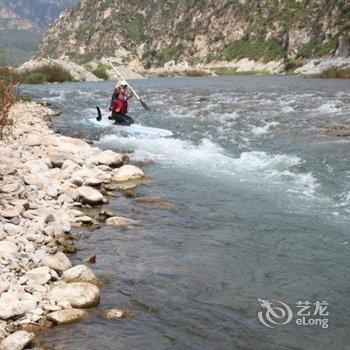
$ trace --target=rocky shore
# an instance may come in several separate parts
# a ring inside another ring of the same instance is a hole
[[[84,209],[105,204],[109,195],[126,181],[133,181],[145,178],[144,173],[136,167],[127,163],[129,157],[109,150],[103,151],[82,140],[59,135],[50,128],[50,117],[54,111],[33,102],[27,103],[21,102],[13,106],[9,116],[11,123],[4,132],[5,136],[0,142],[0,263],[1,267],[0,284],[0,350],[17,350],[35,347],[35,331],[56,324],[66,324],[85,317],[88,313],[85,309],[96,305],[100,300],[99,280],[89,266],[83,265],[73,266],[67,254],[75,251],[71,233],[72,227],[90,225],[90,228],[97,228],[99,224],[96,220],[85,213]],[[132,220],[116,216],[103,210],[100,215],[110,225],[131,225]],[[93,262],[95,257],[91,257],[88,261]]]
[[[345,78],[349,78],[350,66],[350,58],[345,58],[339,57],[341,58],[335,58],[320,60],[311,60],[307,63],[295,71],[296,74],[300,74],[303,76],[311,78],[320,78],[327,77],[331,78],[331,77],[335,78],[340,77]]]
[[[155,76],[159,77],[166,76],[170,77],[175,76],[189,76],[193,75],[214,76],[221,75],[244,74],[284,74],[284,65],[283,60],[266,62],[250,60],[244,57],[243,59],[230,61],[220,61],[213,63],[191,65],[187,62],[177,63],[174,61],[167,62],[164,67],[141,70],[138,72],[145,76]]]

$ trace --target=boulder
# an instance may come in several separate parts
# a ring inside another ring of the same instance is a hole
[[[39,135],[35,134],[29,134],[21,141],[26,145],[31,147],[36,146],[42,145],[41,144],[41,137]]]
[[[10,223],[5,223],[3,226],[3,228],[7,234],[11,236],[15,235],[20,234],[21,230],[21,228],[19,226],[9,222]],[[0,250],[1,252],[1,247]]]
[[[1,189],[1,192],[6,193],[10,193],[18,191],[20,189],[21,185],[19,182],[14,182],[12,183],[8,183],[3,185]]]
[[[47,164],[43,161],[39,159],[34,159],[36,160],[30,160],[26,162],[24,167],[30,171],[31,173],[36,174],[38,173],[39,174],[44,172],[48,170],[48,168]]]
[[[98,191],[91,187],[87,186],[83,186],[79,188],[78,189],[79,197],[80,199],[83,203],[95,205],[104,203],[104,198],[102,194]]]
[[[76,217],[75,220],[75,222],[78,222],[84,224],[92,224],[94,220],[90,217],[85,215],[85,216]]]
[[[113,170],[113,173],[112,180],[116,182],[120,182],[132,180],[136,180],[140,179],[145,178],[145,176],[142,170],[133,165],[128,164]]]
[[[6,350],[20,350],[24,349],[34,338],[36,334],[28,332],[21,330],[23,331],[18,331],[10,335],[1,342],[1,349]]]
[[[55,323],[56,324],[69,324],[77,321],[87,316],[88,316],[88,312],[86,310],[71,308],[69,309],[65,309],[53,312],[47,315],[47,319]]]
[[[61,166],[62,170],[65,170],[71,173],[80,169],[80,165],[79,165],[73,161],[69,159],[68,159],[64,161]]]
[[[22,315],[30,311],[35,309],[37,305],[37,300],[29,294],[25,294],[27,299],[20,299],[18,293],[13,292],[9,291],[1,294],[0,301],[0,319],[6,320],[13,317]]]
[[[106,165],[110,167],[116,167],[124,163],[121,155],[110,150],[107,150],[102,152],[95,158],[95,161],[99,164]]]
[[[0,257],[8,257],[16,253],[17,251],[17,247],[15,243],[11,241],[7,240],[2,240],[4,241],[0,241]]]
[[[88,178],[84,180],[83,183],[86,186],[95,187],[99,187],[101,185],[102,181],[100,179],[96,178]]]
[[[43,267],[38,267],[31,270],[26,273],[26,276],[38,283],[38,284],[43,285],[47,284],[51,279],[50,268],[47,266],[41,266]]]
[[[88,267],[84,265],[77,265],[65,271],[61,276],[64,281],[69,282],[88,282],[93,283],[93,284],[97,282],[97,279],[95,275],[92,270]]]
[[[111,217],[106,220],[106,224],[110,226],[130,226],[136,223],[135,221],[127,218],[114,216],[115,217]]]
[[[72,307],[81,308],[87,308],[96,305],[99,301],[100,296],[100,292],[98,288],[94,285],[90,283],[86,282],[75,282],[73,283],[66,283],[55,286],[48,292],[47,297],[51,302],[57,302],[68,301]]]
[[[0,212],[0,216],[2,216],[7,219],[11,219],[19,216],[20,214],[20,210],[17,206],[17,208],[14,208],[5,210],[1,210]]]
[[[41,259],[41,264],[42,266],[46,266],[54,270],[59,273],[61,273],[70,268],[72,265],[70,261],[65,254],[61,252],[57,252],[54,256],[46,255],[44,255]]]

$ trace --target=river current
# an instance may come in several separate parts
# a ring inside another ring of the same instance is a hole
[[[22,87],[22,93],[36,100],[51,102],[62,110],[62,115],[54,118],[54,125],[63,134],[90,138],[101,148],[134,152],[132,158],[150,177],[151,181],[137,188],[136,197],[130,198],[121,195],[111,201],[107,208],[139,222],[134,228],[123,229],[104,226],[93,232],[77,230],[79,252],[70,258],[79,264],[86,256],[96,253],[98,262],[92,268],[104,282],[99,307],[91,311],[91,317],[76,324],[54,328],[45,334],[45,342],[58,349],[267,349],[348,349],[350,316],[349,248],[350,230],[350,138],[341,138],[327,131],[350,123],[350,80],[308,80],[296,77],[233,76],[235,77],[150,79],[134,81],[134,86],[152,108],[152,113],[144,112],[135,100],[131,103],[130,113],[138,124],[167,129],[174,132],[174,138],[139,138],[120,135],[113,128],[99,125],[95,120],[95,105],[101,106],[106,119],[113,82],[57,84]],[[118,320],[105,320],[100,312],[110,308],[128,309],[137,312],[134,317]],[[144,196],[160,197],[175,204],[163,207],[148,205],[137,200]],[[310,302],[301,326],[302,311],[298,302]],[[318,319],[327,319],[327,326],[311,323]],[[263,308],[260,300],[265,300],[272,309]]]

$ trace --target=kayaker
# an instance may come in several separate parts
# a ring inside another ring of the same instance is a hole
[[[134,123],[134,121],[131,117],[127,115],[128,109],[128,100],[132,98],[133,94],[131,90],[128,87],[127,83],[121,80],[116,86],[114,92],[112,96],[110,108],[109,108],[112,113],[111,117],[109,119],[115,120],[115,124],[122,125],[126,125],[128,126]]]

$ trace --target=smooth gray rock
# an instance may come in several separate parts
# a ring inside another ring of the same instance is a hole
[[[16,253],[17,251],[17,247],[15,243],[11,241],[7,240],[2,240],[4,241],[0,241],[0,257],[6,258]]]
[[[116,167],[124,163],[121,155],[110,150],[107,150],[102,152],[95,158],[95,161],[99,164],[106,165],[112,167]]]
[[[26,276],[30,278],[32,280],[40,284],[40,285],[44,285],[48,283],[51,279],[50,268],[47,266],[41,266],[43,267],[38,267],[31,270],[26,273]]]
[[[81,186],[83,187],[78,188],[79,197],[80,199],[83,203],[95,205],[104,203],[104,198],[102,194],[98,191],[91,187],[85,186]]]
[[[9,291],[1,294],[0,301],[0,319],[6,320],[15,316],[19,316],[24,314],[30,311],[35,309],[37,305],[37,299],[27,294],[27,299],[22,299],[24,300],[19,299],[19,295],[13,292]]]
[[[47,315],[47,319],[55,323],[56,324],[69,324],[77,321],[87,316],[88,316],[88,312],[86,310],[71,308],[69,309],[65,309],[53,312]]]
[[[61,273],[70,268],[72,265],[70,261],[65,254],[61,252],[57,252],[54,256],[44,255],[41,259],[41,265],[43,266],[47,266],[52,269],[59,273]]]
[[[75,282],[73,283],[66,283],[55,286],[48,292],[47,297],[50,301],[57,302],[68,301],[72,307],[81,308],[87,308],[96,305],[99,301],[100,296],[100,292],[98,288],[94,285],[90,283],[86,282]]]
[[[136,223],[135,221],[127,218],[114,216],[115,217],[111,217],[106,220],[106,224],[110,226],[123,226],[127,227],[132,225]]]
[[[97,279],[95,275],[92,270],[88,267],[84,265],[77,265],[65,271],[61,276],[63,280],[69,283],[70,282],[88,282],[93,283],[93,284],[97,282]]]
[[[116,182],[121,182],[125,181],[141,179],[145,177],[145,176],[142,170],[133,165],[128,164],[113,170],[112,180]]]
[[[1,348],[4,350],[21,350],[23,349],[34,339],[35,335],[34,333],[30,333],[25,331],[18,331],[10,335],[1,342]]]

